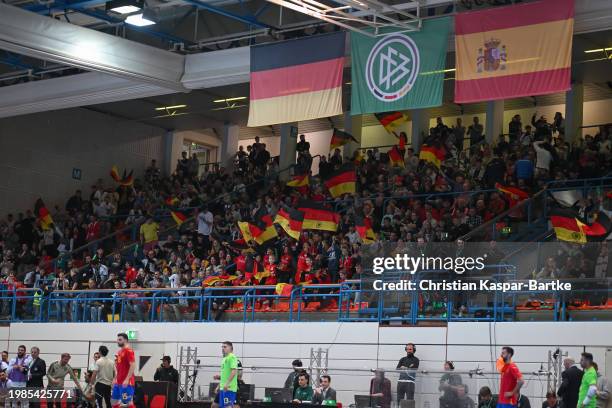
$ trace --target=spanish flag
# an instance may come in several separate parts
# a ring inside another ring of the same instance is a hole
[[[292,187],[301,187],[308,186],[309,184],[309,177],[308,172],[304,174],[298,175],[294,175],[291,180],[286,183],[287,186]]]
[[[209,276],[203,280],[202,285],[203,286],[212,286],[216,283],[220,281],[224,281],[218,276]]]
[[[573,28],[574,24],[574,0],[542,0],[520,4],[461,13],[455,16],[455,39],[456,61],[455,103],[470,103],[488,100],[506,99],[562,92],[570,89]]]
[[[174,197],[170,197],[166,200],[166,204],[169,208],[172,217],[178,226],[182,225],[186,220],[187,219],[187,215],[186,214],[182,212],[177,210],[176,207],[177,206],[179,202],[178,198]]]
[[[274,220],[274,223],[278,224],[284,229],[287,234],[296,240],[299,240],[300,236],[303,226],[304,217],[304,213],[298,210],[293,209],[288,207],[280,208]]]
[[[393,166],[401,167],[405,167],[404,159],[397,146],[393,146],[387,153],[388,156],[391,164]]]
[[[337,171],[332,174],[324,183],[333,198],[341,196],[344,194],[352,194],[356,192],[356,183],[357,179],[354,165],[349,163],[350,164],[345,164]]]
[[[446,156],[446,152],[444,148],[431,145],[424,144],[421,148],[419,155],[419,159],[420,159],[433,164],[439,168],[444,160]]]
[[[334,128],[333,130],[332,137],[330,143],[330,151],[342,146],[352,141],[358,142],[352,135],[346,132]]]
[[[34,211],[40,223],[41,228],[44,230],[49,230],[53,224],[53,220],[49,212],[45,206],[41,198],[36,201]]]
[[[372,228],[371,222],[370,218],[361,216],[355,216],[355,228],[359,235],[362,239],[363,243],[367,244],[372,243],[376,241],[376,235]]]
[[[124,168],[123,176],[121,177],[119,176],[119,172],[117,166],[112,166],[110,174],[114,181],[121,185],[122,186],[129,186],[133,185],[134,181],[133,174],[133,170],[128,174],[126,174],[126,170]]]
[[[386,113],[375,113],[374,115],[385,129],[390,133],[391,133],[400,125],[405,122],[407,122],[407,118],[400,112],[388,112]]]
[[[334,232],[336,231],[340,222],[340,216],[337,212],[332,211],[320,204],[311,201],[303,200],[298,205],[298,210],[304,213],[303,229],[320,230],[324,230]]]
[[[556,235],[559,240],[578,243],[584,243],[592,241],[602,241],[609,235],[612,230],[612,223],[607,215],[600,211],[595,221],[590,225],[580,220],[575,210],[557,208],[552,210],[550,219]]]
[[[495,183],[495,188],[499,191],[505,194],[508,198],[510,207],[513,207],[523,200],[529,198],[529,194],[526,192],[516,187],[510,186],[505,186],[499,183]]]
[[[290,297],[293,290],[293,285],[285,283],[278,283],[275,288],[275,290],[276,294],[282,297]]]

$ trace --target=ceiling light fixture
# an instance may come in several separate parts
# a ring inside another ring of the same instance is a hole
[[[138,14],[136,14],[128,16],[125,21],[125,23],[135,26],[142,27],[156,24],[155,22],[144,18],[142,13]]]
[[[586,53],[590,53],[603,52],[612,51],[612,47],[608,47],[606,48],[594,49],[588,50],[583,51]]]
[[[214,100],[213,102],[216,103],[223,103],[236,101],[248,99],[247,98],[246,96],[242,96],[240,97],[235,97],[223,99]]]
[[[181,105],[177,105],[161,107],[156,107],[155,110],[157,111],[172,110],[185,108],[188,106],[183,104]]]
[[[111,11],[120,14],[131,14],[139,11],[143,9],[144,4],[144,0],[113,0],[106,3],[106,11]]]

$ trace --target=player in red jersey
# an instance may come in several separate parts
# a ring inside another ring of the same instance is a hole
[[[117,336],[117,345],[120,348],[115,357],[115,377],[113,381],[113,385],[111,399],[112,408],[126,407],[135,408],[133,401],[135,380],[134,378],[135,364],[135,357],[134,352],[129,345],[127,333],[119,333]]]

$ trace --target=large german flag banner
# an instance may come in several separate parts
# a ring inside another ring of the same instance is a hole
[[[419,159],[423,160],[432,164],[439,168],[446,157],[446,151],[443,147],[439,147],[434,145],[429,145],[425,144],[421,146],[419,155]]]
[[[407,117],[400,112],[387,112],[385,113],[375,113],[374,115],[378,120],[383,127],[390,133],[391,133],[400,125],[407,122]]]
[[[393,146],[387,153],[390,162],[393,167],[405,167],[404,159],[397,146]]]
[[[550,220],[556,235],[559,240],[577,243],[584,243],[594,241],[602,241],[609,235],[612,230],[612,223],[607,215],[602,212],[599,212],[596,219],[592,224],[588,224],[579,219],[576,211],[571,209],[562,209],[558,208],[552,210]]]
[[[298,210],[304,213],[303,229],[320,230],[324,230],[334,232],[336,231],[340,222],[340,216],[337,212],[332,211],[320,204],[311,201],[303,200],[298,205]]]
[[[41,198],[36,201],[34,211],[36,215],[42,229],[45,230],[49,230],[53,224],[53,220],[49,212]]]
[[[293,209],[289,207],[282,207],[277,213],[273,222],[279,225],[284,229],[287,234],[296,240],[299,240],[300,236],[303,226],[304,217],[304,213],[298,210]]]
[[[351,162],[343,165],[340,169],[330,175],[330,176],[324,183],[333,198],[339,197],[345,194],[354,194],[356,191],[356,186],[357,178],[355,168]]]
[[[333,116],[342,113],[342,82],[345,57],[345,31],[307,37],[294,40],[269,43],[250,47],[250,97],[248,127],[265,126]]]
[[[554,93],[570,89],[573,26],[574,22],[574,0],[541,0],[517,5],[512,5],[456,14],[455,21],[456,76],[455,85],[455,103],[469,103],[487,100],[506,99]]]
[[[350,134],[335,128],[333,130],[332,137],[330,143],[330,151],[334,150],[334,149],[342,146],[352,141],[357,143],[358,141]]]
[[[355,216],[355,228],[362,240],[366,244],[375,242],[376,238],[376,234],[372,228],[371,220],[367,217],[361,216]]]

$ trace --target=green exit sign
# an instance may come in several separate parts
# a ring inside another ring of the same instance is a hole
[[[138,339],[138,331],[136,330],[127,330],[126,333],[128,337],[128,340],[132,341]]]

